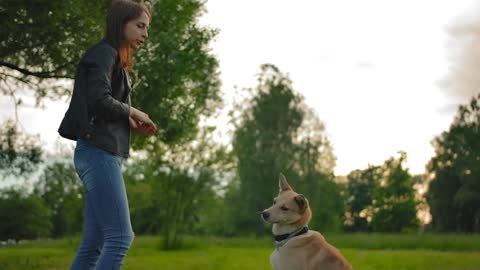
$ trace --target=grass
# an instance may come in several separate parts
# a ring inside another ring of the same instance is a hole
[[[356,270],[398,270],[403,269],[414,270],[418,269],[427,270],[480,270],[480,235],[426,235],[422,236],[410,235],[352,234],[327,235],[327,240],[337,246]],[[161,244],[157,237],[147,236],[135,237],[134,242],[126,258],[122,269],[131,270],[175,270],[211,269],[226,270],[272,269],[268,260],[272,249],[271,240],[267,238],[259,239],[237,238],[197,237],[185,237],[183,250],[163,251],[158,248]],[[38,241],[33,241],[14,246],[0,248],[0,270],[45,270],[68,269],[74,255],[79,242],[79,238],[68,238],[60,240]]]
[[[436,234],[425,234],[421,235],[411,234],[377,234],[346,234],[326,235],[327,241],[328,241],[338,247],[357,249],[376,249],[399,250],[407,250],[422,249],[442,251],[480,251],[480,235],[476,235],[444,234],[440,235]]]

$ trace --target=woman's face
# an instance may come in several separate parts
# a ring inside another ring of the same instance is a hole
[[[140,47],[148,36],[148,31],[150,20],[147,13],[143,12],[139,17],[128,22],[127,23],[124,30],[124,34],[126,45],[130,46],[131,48],[136,49]]]

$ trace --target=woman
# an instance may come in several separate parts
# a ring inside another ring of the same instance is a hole
[[[82,241],[71,268],[72,270],[99,269],[120,269],[123,259],[129,248],[134,236],[131,225],[126,193],[121,171],[121,161],[129,156],[130,129],[144,135],[150,136],[157,130],[156,126],[146,113],[130,106],[130,94],[131,88],[128,75],[132,70],[132,52],[143,44],[148,35],[151,14],[145,5],[125,0],[114,0],[106,17],[106,29],[104,38],[85,53],[77,68],[72,98],[68,109],[58,131],[60,136],[77,141],[74,156],[75,168],[85,188],[85,221]]]

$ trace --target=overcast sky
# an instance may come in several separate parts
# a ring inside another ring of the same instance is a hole
[[[370,164],[378,165],[401,150],[406,151],[408,156],[407,165],[412,173],[423,173],[425,165],[434,153],[430,143],[433,138],[448,128],[453,119],[458,104],[468,101],[470,97],[479,92],[480,77],[476,74],[480,68],[479,62],[480,24],[475,19],[479,10],[471,0],[439,1],[428,0],[377,1],[333,0],[329,1],[313,0],[245,0],[239,1],[209,0],[206,5],[208,11],[201,19],[199,23],[220,29],[220,33],[211,45],[212,53],[219,58],[223,93],[228,106],[233,96],[235,86],[242,88],[255,86],[255,74],[259,72],[261,63],[270,63],[275,65],[293,81],[293,87],[305,97],[306,103],[314,109],[325,126],[337,158],[336,175],[345,175],[355,169],[364,169]],[[20,119],[27,132],[40,134],[43,142],[48,149],[52,149],[56,141],[67,143],[65,139],[59,139],[56,130],[67,107],[65,102],[46,102],[46,111],[28,106],[20,109]],[[0,97],[0,119],[14,116],[10,100]],[[227,122],[226,116],[217,119],[221,126]]]

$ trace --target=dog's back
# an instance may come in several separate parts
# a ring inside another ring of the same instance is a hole
[[[274,250],[270,258],[272,265],[276,270],[326,270],[352,270],[352,268],[348,262],[340,253],[336,248],[329,244],[321,234],[315,231],[309,231],[308,233],[291,239],[283,246]]]

